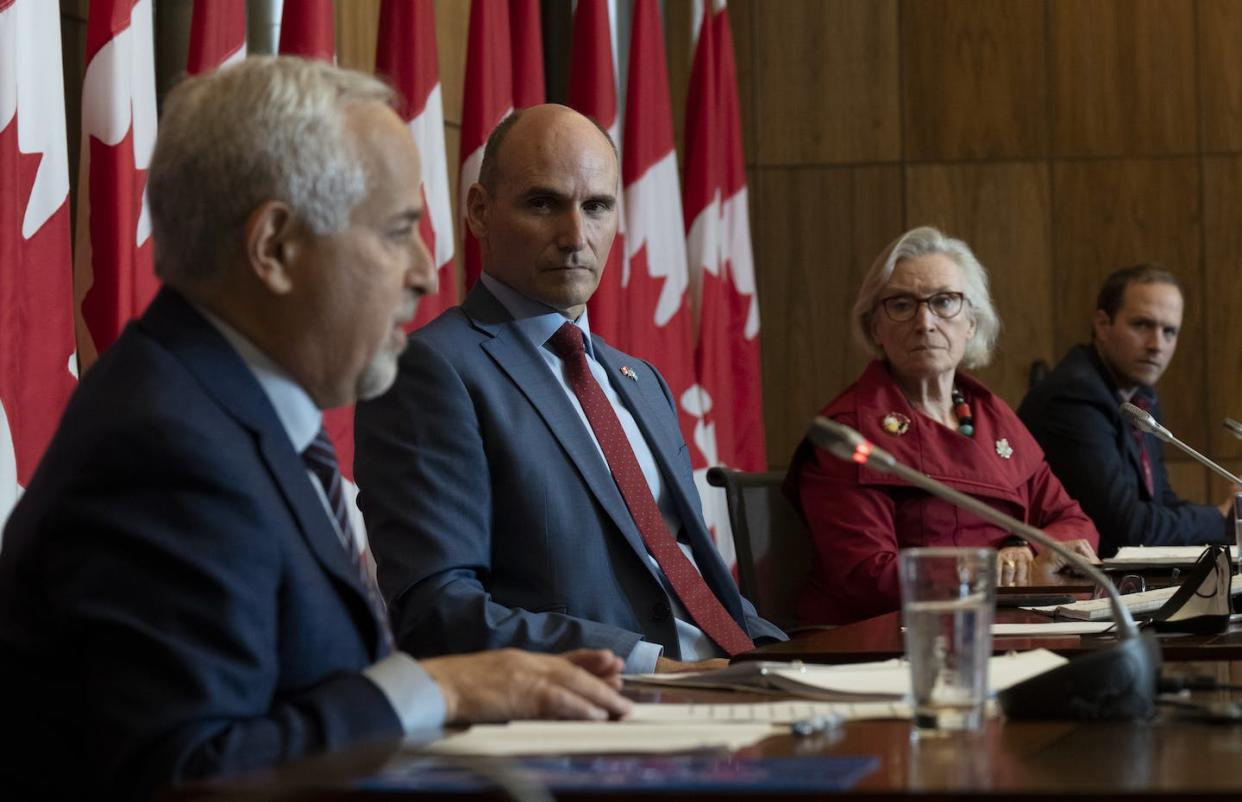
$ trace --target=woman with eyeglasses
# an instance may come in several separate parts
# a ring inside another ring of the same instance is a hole
[[[1093,561],[1099,533],[1051,472],[1038,445],[1008,405],[961,369],[987,364],[1001,327],[989,295],[987,273],[964,242],[947,237],[935,228],[920,227],[901,235],[880,254],[865,276],[851,314],[856,342],[876,358],[853,384],[819,413],[852,427],[908,465],[1048,532]],[[900,609],[897,550],[917,546],[996,547],[1000,584],[1025,584],[1034,570],[1057,571],[1065,566],[1056,554],[1025,543],[996,526],[878,471],[840,460],[803,442],[794,455],[784,487],[809,525],[818,560],[799,599],[799,618],[803,624],[842,624]]]

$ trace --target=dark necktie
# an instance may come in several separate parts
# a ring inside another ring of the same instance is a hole
[[[582,332],[573,323],[565,323],[549,340],[550,347],[566,364],[569,385],[579,401],[604,455],[615,482],[640,533],[644,543],[696,625],[730,656],[753,649],[754,643],[725,609],[668,530],[629,441],[611,404],[589,370]]]
[[[1149,496],[1154,499],[1154,482],[1151,462],[1144,434],[1137,426],[1131,425],[1132,434],[1139,449],[1144,482]],[[1151,412],[1151,401],[1136,392],[1131,400],[1132,404],[1145,412]]]
[[[356,541],[349,515],[348,506],[334,448],[325,430],[321,428],[312,442],[301,455],[305,463],[318,479],[323,489],[337,526],[337,531],[346,554],[358,574],[370,605],[380,625],[383,634],[386,654],[394,650],[394,641],[388,621],[386,606]]]

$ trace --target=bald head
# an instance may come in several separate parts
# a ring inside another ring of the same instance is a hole
[[[522,294],[575,320],[597,287],[618,227],[619,162],[611,139],[594,122],[567,107],[548,104],[523,110],[501,125],[490,137],[478,183],[471,186],[467,198],[468,225],[481,246],[484,271]]]
[[[489,135],[484,151],[484,156],[480,167],[479,182],[491,192],[495,192],[498,183],[502,178],[503,147],[510,133],[524,118],[533,117],[531,121],[540,131],[542,126],[555,125],[554,121],[563,116],[590,123],[611,149],[619,167],[619,152],[608,131],[593,118],[589,118],[570,108],[559,104],[543,104],[537,106],[516,110],[500,122]],[[565,124],[574,125],[568,119],[564,119]]]

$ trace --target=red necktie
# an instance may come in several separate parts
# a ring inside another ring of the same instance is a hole
[[[1140,452],[1140,459],[1145,486],[1150,497],[1154,499],[1154,481],[1150,458],[1146,445],[1144,433],[1136,426],[1132,426],[1132,432]],[[1146,398],[1136,393],[1131,400],[1134,405],[1145,412],[1150,412],[1151,404]]]
[[[338,535],[348,557],[358,574],[368,600],[381,628],[385,647],[384,655],[394,651],[394,640],[388,620],[386,605],[355,539],[343,490],[343,482],[334,448],[325,430],[321,427],[315,438],[302,454],[303,460],[320,481],[337,525]]]
[[[548,340],[552,350],[566,363],[569,385],[578,399],[602,450],[615,482],[647,547],[696,625],[730,656],[753,649],[754,643],[726,610],[670,534],[615,411],[603,391],[589,371],[582,331],[571,323],[566,323]]]

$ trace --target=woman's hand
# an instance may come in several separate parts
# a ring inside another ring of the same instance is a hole
[[[1030,583],[1032,568],[1037,559],[1029,547],[1025,546],[1002,547],[998,552],[998,561],[997,566],[999,586],[1025,585]]]
[[[1036,570],[1050,574],[1073,570],[1073,564],[1053,550],[1043,547],[1035,559]],[[1099,559],[1089,541],[1082,539],[1062,541],[1062,546],[1086,559],[1090,563],[1098,563]]]

